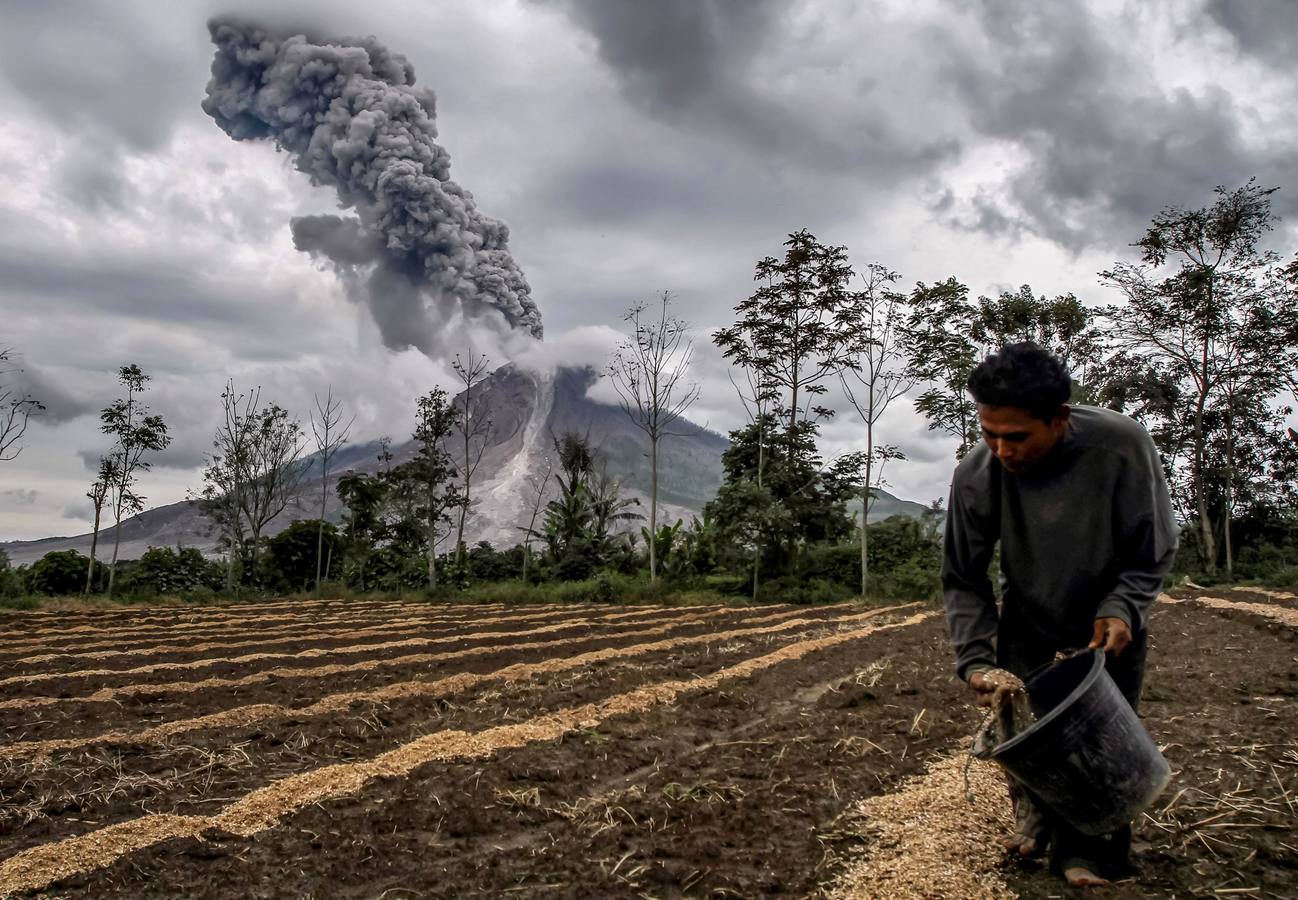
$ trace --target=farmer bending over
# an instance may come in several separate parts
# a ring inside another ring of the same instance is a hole
[[[957,657],[957,672],[977,693],[980,705],[991,705],[996,691],[994,667],[1025,678],[1060,652],[1089,646],[1106,650],[1108,671],[1133,709],[1139,701],[1147,646],[1147,612],[1173,562],[1178,534],[1158,453],[1148,433],[1136,421],[1108,409],[1069,404],[1072,383],[1062,363],[1036,345],[1019,342],[989,356],[972,371],[967,387],[977,404],[983,439],[955,468],[946,527],[942,575],[949,631]],[[1010,780],[1017,829],[1006,848],[1025,856],[1041,856],[1050,845],[1052,869],[1074,886],[1099,885],[1128,868],[1130,827],[1096,838],[1083,835],[1040,805],[1026,789]],[[987,570],[999,541],[1003,594],[999,614]]]

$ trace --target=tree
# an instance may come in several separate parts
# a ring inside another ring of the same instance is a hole
[[[650,517],[648,547],[651,583],[657,580],[658,449],[660,440],[670,433],[669,429],[699,396],[699,385],[683,382],[690,366],[692,347],[687,324],[669,313],[671,294],[664,290],[654,313],[645,302],[633,305],[623,319],[631,326],[631,332],[615,351],[608,372],[623,410],[637,427],[648,436],[650,444]]]
[[[849,287],[852,271],[846,260],[846,247],[825,246],[805,229],[789,235],[783,260],[768,257],[757,263],[754,280],[765,283],[734,308],[739,317],[731,327],[714,332],[713,339],[725,357],[744,370],[748,392],[735,383],[749,415],[755,455],[741,477],[753,479],[755,496],[765,490],[776,500],[790,499],[769,483],[767,460],[780,442],[788,473],[796,469],[809,490],[817,478],[806,479],[807,467],[815,471],[819,463],[815,448],[819,419],[832,416],[834,411],[815,402],[827,391],[826,382],[853,365],[849,320],[853,301]],[[774,557],[786,564],[791,558],[796,538],[760,528],[752,532],[754,597],[764,552],[761,537],[775,539]],[[723,533],[733,533],[735,524],[726,518],[726,510],[742,514],[739,503],[721,502],[718,507],[717,525]],[[781,441],[767,440],[769,432],[782,431]],[[735,497],[754,492],[735,488]]]
[[[87,558],[76,551],[71,549],[60,551],[51,551],[32,564],[26,574],[28,590],[32,593],[50,596],[59,596],[75,594],[80,588],[82,576],[87,564]]]
[[[734,309],[740,316],[733,326],[714,332],[713,339],[726,358],[760,375],[756,380],[764,392],[781,392],[773,412],[782,420],[787,441],[793,446],[800,423],[832,415],[832,410],[813,404],[827,389],[825,382],[852,363],[850,348],[851,335],[845,323],[853,300],[847,286],[853,273],[846,261],[846,248],[821,245],[806,229],[789,235],[783,260],[767,257],[757,264],[754,280],[766,282]]]
[[[114,517],[114,547],[108,575],[108,596],[112,597],[120,544],[122,519],[127,515],[134,515],[143,510],[144,498],[132,488],[138,479],[137,473],[148,470],[152,465],[145,457],[146,453],[160,451],[169,445],[171,440],[162,416],[150,414],[147,406],[141,403],[138,397],[145,389],[150,378],[136,364],[119,368],[119,380],[126,389],[126,396],[115,401],[101,412],[101,431],[115,438],[115,445],[111,453],[116,463],[116,479],[112,485],[110,507]]]
[[[388,478],[381,474],[369,475],[363,473],[349,472],[338,479],[337,493],[346,510],[344,514],[345,538],[347,550],[347,580],[357,585],[363,592],[367,587],[370,560],[386,532],[383,510],[388,498],[389,488]]]
[[[223,531],[231,554],[229,575],[232,582],[235,553],[246,566],[245,570],[255,573],[262,534],[267,525],[297,499],[299,485],[309,467],[299,464],[303,449],[301,425],[273,401],[263,405],[259,386],[248,393],[238,393],[230,380],[221,396],[224,418],[215,435],[208,465],[204,471],[204,486],[201,497],[204,510]]]
[[[856,364],[841,370],[840,377],[845,395],[866,427],[866,444],[863,457],[861,540],[861,595],[867,594],[869,548],[868,519],[876,491],[882,487],[883,464],[892,459],[906,459],[900,448],[891,445],[875,448],[875,427],[891,403],[914,387],[915,379],[909,370],[902,340],[903,316],[906,300],[904,295],[892,289],[900,276],[881,265],[872,262],[862,275],[863,289],[855,294],[844,318],[850,337],[848,346]]]
[[[265,573],[280,589],[292,591],[304,590],[318,574],[319,545],[322,534],[326,546],[331,555],[339,541],[337,531],[332,523],[299,519],[267,541]]]
[[[9,461],[15,459],[23,448],[19,442],[25,433],[31,417],[45,410],[44,405],[9,382],[7,378],[21,371],[12,363],[16,356],[12,348],[4,347],[0,349],[0,379],[0,408],[0,461]]]
[[[608,561],[613,547],[613,529],[620,523],[641,517],[628,510],[639,501],[621,498],[619,484],[608,476],[598,453],[590,447],[588,439],[570,432],[554,441],[559,470],[555,475],[560,494],[546,504],[542,536],[547,545],[547,553],[554,575],[562,580],[580,580]]]
[[[536,522],[539,515],[553,470],[554,465],[552,456],[548,454],[543,457],[544,468],[542,472],[532,474],[528,476],[528,485],[535,497],[533,501],[528,524],[524,532],[522,567],[522,578],[525,582],[528,577],[528,569],[531,559],[531,548],[535,533]]]
[[[1090,383],[1098,381],[1102,348],[1094,313],[1070,293],[1052,298],[1035,295],[1027,284],[1015,292],[1003,292],[995,298],[981,297],[971,302],[968,287],[952,277],[931,286],[919,283],[909,296],[907,316],[900,342],[909,359],[907,375],[928,387],[915,399],[915,409],[927,419],[929,429],[946,432],[957,440],[956,459],[961,459],[981,439],[977,407],[967,393],[967,381],[974,367],[987,355],[1011,343],[1032,341],[1061,359],[1075,377],[1073,400],[1081,402],[1092,398],[1095,392]]]
[[[1240,457],[1241,412],[1270,419],[1279,430],[1277,396],[1292,384],[1298,365],[1298,314],[1288,299],[1278,254],[1260,248],[1263,236],[1274,227],[1271,198],[1276,188],[1263,189],[1253,180],[1233,192],[1218,186],[1213,205],[1194,210],[1170,206],[1157,215],[1139,242],[1140,262],[1119,264],[1101,274],[1102,280],[1120,290],[1127,302],[1106,310],[1115,347],[1109,362],[1117,375],[1107,391],[1119,407],[1135,401],[1134,414],[1148,421],[1164,455],[1173,494],[1182,510],[1196,525],[1201,562],[1211,575],[1217,567],[1219,533],[1227,551],[1226,566],[1232,569],[1230,525],[1239,490],[1238,475],[1248,465]]]
[[[456,355],[452,366],[464,387],[454,403],[455,425],[462,438],[464,455],[456,462],[462,485],[462,502],[459,506],[456,540],[456,564],[462,566],[465,552],[464,533],[467,514],[471,505],[471,483],[491,436],[492,422],[482,409],[480,401],[475,403],[475,388],[480,386],[488,371],[489,359],[485,354],[479,355],[470,350],[466,358]]]
[[[321,462],[321,492],[320,511],[317,527],[317,540],[315,586],[315,593],[319,596],[321,588],[324,542],[324,531],[328,493],[328,481],[331,460],[341,446],[347,441],[351,426],[355,419],[354,415],[344,427],[342,420],[341,402],[333,399],[330,385],[324,404],[320,402],[317,394],[314,398],[315,408],[310,417],[310,422],[317,449],[316,458]]]
[[[94,512],[94,518],[92,534],[92,542],[87,569],[85,588],[82,594],[87,595],[92,592],[98,539],[103,508],[106,504],[110,493],[119,479],[117,454],[110,453],[100,457],[97,477],[85,496],[91,501]]]
[[[417,513],[423,524],[429,588],[437,588],[436,559],[440,528],[451,521],[447,510],[463,506],[467,499],[451,481],[457,470],[444,444],[456,426],[456,414],[443,389],[436,388],[418,400],[416,427],[412,435],[419,448],[414,459],[400,467],[405,475],[417,485]]]

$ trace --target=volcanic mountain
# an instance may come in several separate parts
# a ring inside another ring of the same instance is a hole
[[[620,482],[624,496],[638,498],[647,524],[649,479],[648,438],[619,407],[592,400],[587,394],[598,376],[589,368],[561,368],[548,376],[509,365],[495,371],[476,388],[475,408],[492,422],[489,438],[472,484],[473,504],[466,522],[466,541],[486,540],[501,548],[522,540],[541,481],[556,438],[571,431],[587,438],[606,460],[608,473]],[[721,456],[729,445],[724,437],[683,419],[660,444],[659,522],[666,524],[698,514],[722,483]],[[121,559],[135,559],[151,546],[190,546],[214,554],[218,535],[195,501],[183,501],[148,510],[122,524]],[[348,471],[371,473],[410,460],[417,450],[413,440],[391,445],[392,460],[380,461],[381,445],[377,441],[343,446],[331,462],[331,486]],[[71,549],[88,554],[92,536],[88,534],[0,543],[14,565],[33,562],[49,551]],[[270,524],[266,534],[273,535],[296,520],[318,516],[319,478],[308,471],[296,501]],[[894,515],[921,516],[924,506],[879,492],[871,511],[872,523]],[[331,488],[325,518],[340,523],[344,509]],[[100,555],[111,540],[111,527],[100,535]],[[554,477],[549,478],[545,500],[555,495]],[[303,461],[318,473],[314,457]]]
[[[584,436],[606,459],[608,473],[621,482],[624,496],[640,498],[647,519],[648,438],[619,407],[597,402],[586,395],[598,376],[588,368],[562,368],[546,376],[510,365],[496,370],[475,389],[474,409],[492,422],[488,441],[473,480],[473,505],[466,522],[466,539],[508,546],[520,541],[546,467],[556,438],[571,431]],[[660,522],[670,522],[699,512],[721,484],[721,456],[729,444],[725,438],[695,424],[681,420],[660,445]],[[207,553],[214,552],[218,535],[195,501],[183,501],[148,510],[123,523],[120,559],[135,559],[151,546],[193,546]],[[381,461],[378,441],[343,446],[331,462],[331,483],[349,471],[373,473],[386,465],[397,465],[413,457],[417,448],[413,440],[392,444],[390,463]],[[72,549],[88,554],[90,534],[0,544],[14,564],[28,563],[53,550]],[[296,502],[270,524],[267,534],[275,534],[295,520],[318,516],[319,485],[316,459],[304,460],[316,471],[305,476]],[[325,517],[338,523],[344,509],[331,488]],[[99,543],[102,552],[107,534],[106,528]],[[546,499],[554,493],[552,477]]]

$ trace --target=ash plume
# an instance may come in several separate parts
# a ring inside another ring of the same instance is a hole
[[[301,34],[285,37],[233,17],[217,17],[208,22],[215,53],[202,109],[234,140],[272,140],[315,184],[335,187],[340,205],[353,215],[296,217],[290,222],[296,248],[328,261],[339,273],[351,298],[368,306],[386,345],[398,350],[413,346],[431,355],[442,342],[439,333],[458,315],[471,321],[500,316],[509,327],[541,338],[541,316],[524,275],[508,250],[508,226],[479,212],[471,193],[450,179],[450,156],[437,142],[434,93],[416,86],[411,64],[370,37],[321,39]]]

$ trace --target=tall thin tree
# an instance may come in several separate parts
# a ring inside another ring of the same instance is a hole
[[[145,457],[147,453],[160,451],[168,446],[171,440],[161,415],[152,414],[139,398],[150,379],[136,364],[119,368],[119,380],[126,389],[126,396],[115,401],[101,412],[101,430],[115,439],[113,454],[117,460],[117,478],[113,484],[110,504],[114,519],[114,543],[107,588],[108,596],[112,598],[121,539],[121,524],[124,517],[142,511],[144,498],[133,489],[139,473],[151,469],[151,462]]]
[[[841,369],[840,378],[844,393],[867,429],[862,486],[861,553],[861,594],[867,594],[869,553],[868,518],[878,489],[882,487],[882,465],[892,459],[905,459],[904,454],[895,446],[876,447],[875,428],[890,404],[915,386],[915,379],[908,369],[908,359],[902,339],[906,296],[893,289],[899,278],[898,274],[877,263],[871,263],[861,275],[863,288],[855,293],[844,319],[850,334],[849,351],[854,357],[854,365]]]
[[[299,486],[308,468],[299,461],[304,448],[300,423],[274,402],[263,404],[259,387],[241,394],[230,380],[222,394],[224,420],[217,430],[208,464],[204,471],[205,484],[201,496],[205,511],[225,530],[232,555],[230,562],[232,576],[235,553],[250,566],[255,578],[262,534],[269,523],[297,499]]]
[[[118,482],[117,457],[111,452],[100,457],[96,480],[92,484],[86,495],[91,502],[94,513],[91,545],[88,564],[86,582],[82,595],[89,595],[93,589],[93,579],[102,513],[113,487]]]
[[[1274,227],[1270,199],[1276,188],[1263,189],[1252,180],[1233,192],[1218,186],[1213,205],[1191,210],[1171,206],[1157,215],[1137,245],[1141,252],[1140,263],[1120,263],[1100,276],[1123,293],[1127,303],[1106,310],[1115,349],[1114,368],[1131,370],[1134,366],[1155,376],[1144,381],[1172,402],[1159,404],[1165,419],[1154,435],[1167,449],[1189,445],[1189,471],[1183,480],[1170,471],[1173,494],[1196,524],[1202,563],[1210,574],[1217,568],[1219,534],[1230,530],[1235,469],[1234,411],[1242,397],[1273,398],[1286,388],[1298,363],[1293,310],[1278,291],[1279,255],[1262,248],[1263,235]],[[1220,471],[1212,463],[1214,439],[1226,445]]]
[[[472,504],[471,482],[480,464],[491,436],[493,423],[482,407],[481,398],[477,397],[477,391],[489,371],[489,358],[470,349],[465,357],[457,353],[451,365],[464,388],[453,403],[455,415],[455,424],[462,440],[462,456],[456,462],[461,484],[461,495],[456,533],[456,565],[463,565],[465,550],[464,534],[467,515]]]
[[[318,517],[315,592],[318,596],[321,590],[323,557],[324,522],[326,517],[328,494],[328,482],[331,461],[338,450],[347,441],[351,427],[355,420],[354,416],[343,426],[341,402],[332,398],[332,389],[330,384],[325,400],[322,404],[317,394],[314,398],[314,408],[310,417],[310,424],[317,448],[316,457],[319,461],[321,469],[320,513]]]
[[[648,547],[651,583],[657,580],[659,448],[662,439],[699,396],[699,384],[685,381],[690,368],[693,349],[687,324],[670,313],[671,293],[664,291],[652,309],[648,303],[637,303],[623,317],[632,330],[616,349],[608,369],[608,375],[619,397],[621,407],[635,425],[648,436],[650,447],[650,514]]]
[[[416,426],[412,435],[417,445],[416,457],[402,467],[418,486],[418,501],[416,510],[423,524],[429,588],[437,588],[436,556],[443,525],[449,522],[448,511],[462,504],[462,497],[456,484],[452,483],[456,470],[452,459],[446,448],[446,441],[455,429],[455,413],[444,390],[436,387],[417,401]]]

